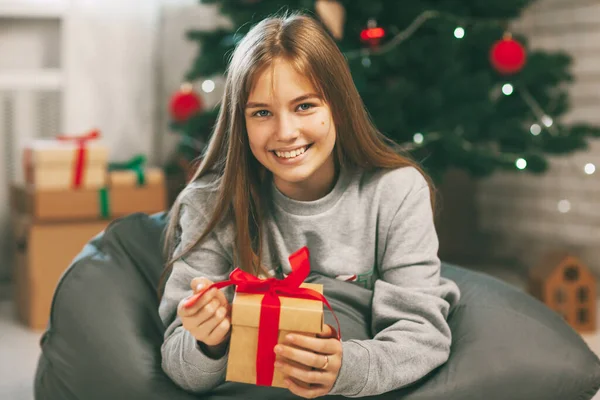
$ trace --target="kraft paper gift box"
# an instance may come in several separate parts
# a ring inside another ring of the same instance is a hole
[[[145,187],[158,185],[165,186],[165,177],[162,169],[155,167],[146,167],[146,158],[142,155],[138,155],[125,162],[121,163],[110,163],[108,167],[109,171],[108,179],[110,188],[123,187]]]
[[[50,222],[96,220],[105,220],[123,216],[138,212],[152,214],[165,211],[167,207],[167,197],[165,185],[151,185],[146,187],[126,186],[111,188],[68,190],[37,190],[31,185],[12,185],[11,190],[11,206],[13,210],[29,215],[35,222]]]
[[[226,380],[263,386],[285,387],[282,374],[274,368],[275,357],[274,348],[277,343],[282,342],[287,334],[292,333],[314,336],[323,331],[323,303],[333,312],[323,293],[323,287],[319,284],[303,283],[310,271],[309,252],[307,247],[303,247],[289,256],[292,272],[283,280],[273,278],[261,279],[238,268],[233,270],[228,281],[216,282],[193,296],[186,302],[185,307],[192,307],[201,297],[203,293],[214,287],[219,289],[232,285],[237,285],[232,305],[231,320],[232,324],[227,365]],[[338,322],[338,340],[340,334]]]
[[[23,152],[23,163],[25,182],[40,190],[57,190],[91,188],[99,188],[106,185],[107,176],[108,148],[97,141],[99,135],[99,131],[93,131],[85,135],[79,136],[58,136],[53,139],[34,139],[25,146]]]
[[[257,384],[257,370],[258,340],[260,323],[261,303],[264,295],[243,293],[236,292],[232,305],[232,327],[229,350],[226,380],[230,381],[253,384]],[[286,297],[282,295],[280,299],[280,317],[278,329],[278,343],[283,341],[286,335],[293,332],[313,336],[323,331],[323,305],[321,301]],[[279,370],[274,369],[271,386],[284,388],[283,376]],[[322,294],[322,285],[303,283],[300,287],[314,290]]]

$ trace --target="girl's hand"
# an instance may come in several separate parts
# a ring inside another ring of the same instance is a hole
[[[214,283],[205,278],[194,278],[191,283],[191,287],[194,291],[193,295],[182,300],[178,307],[178,315],[182,321],[183,327],[187,330],[195,337],[197,341],[207,345],[209,350],[223,344],[228,338],[231,326],[230,311],[230,306],[223,292],[216,288],[212,288],[208,292],[203,293],[204,289]],[[195,303],[190,300],[196,299]]]
[[[313,398],[325,395],[330,392],[338,376],[342,360],[342,344],[337,338],[337,334],[334,328],[326,324],[323,332],[315,337],[311,337],[298,334],[290,334],[286,336],[286,341],[276,346],[275,351],[278,356],[275,366],[285,375],[285,383],[292,393],[305,398]]]

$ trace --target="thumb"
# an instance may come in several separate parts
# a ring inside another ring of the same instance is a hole
[[[210,280],[206,278],[202,277],[195,277],[197,278],[193,278],[190,284],[191,289],[196,293],[204,291],[204,290],[214,283]]]
[[[317,334],[317,337],[322,338],[337,338],[337,332],[335,328],[328,324],[325,324],[323,328],[322,332]]]

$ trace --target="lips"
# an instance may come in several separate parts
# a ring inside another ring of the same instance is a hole
[[[272,151],[278,158],[285,159],[292,159],[296,157],[301,155],[312,146],[312,144],[308,144],[310,145],[303,146],[290,151],[284,151],[272,150]]]

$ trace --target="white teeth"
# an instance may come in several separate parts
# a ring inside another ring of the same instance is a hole
[[[278,157],[283,158],[289,159],[290,158],[294,158],[302,154],[306,151],[307,147],[308,146],[304,146],[304,147],[294,150],[290,152],[284,152],[274,151],[274,152]]]

